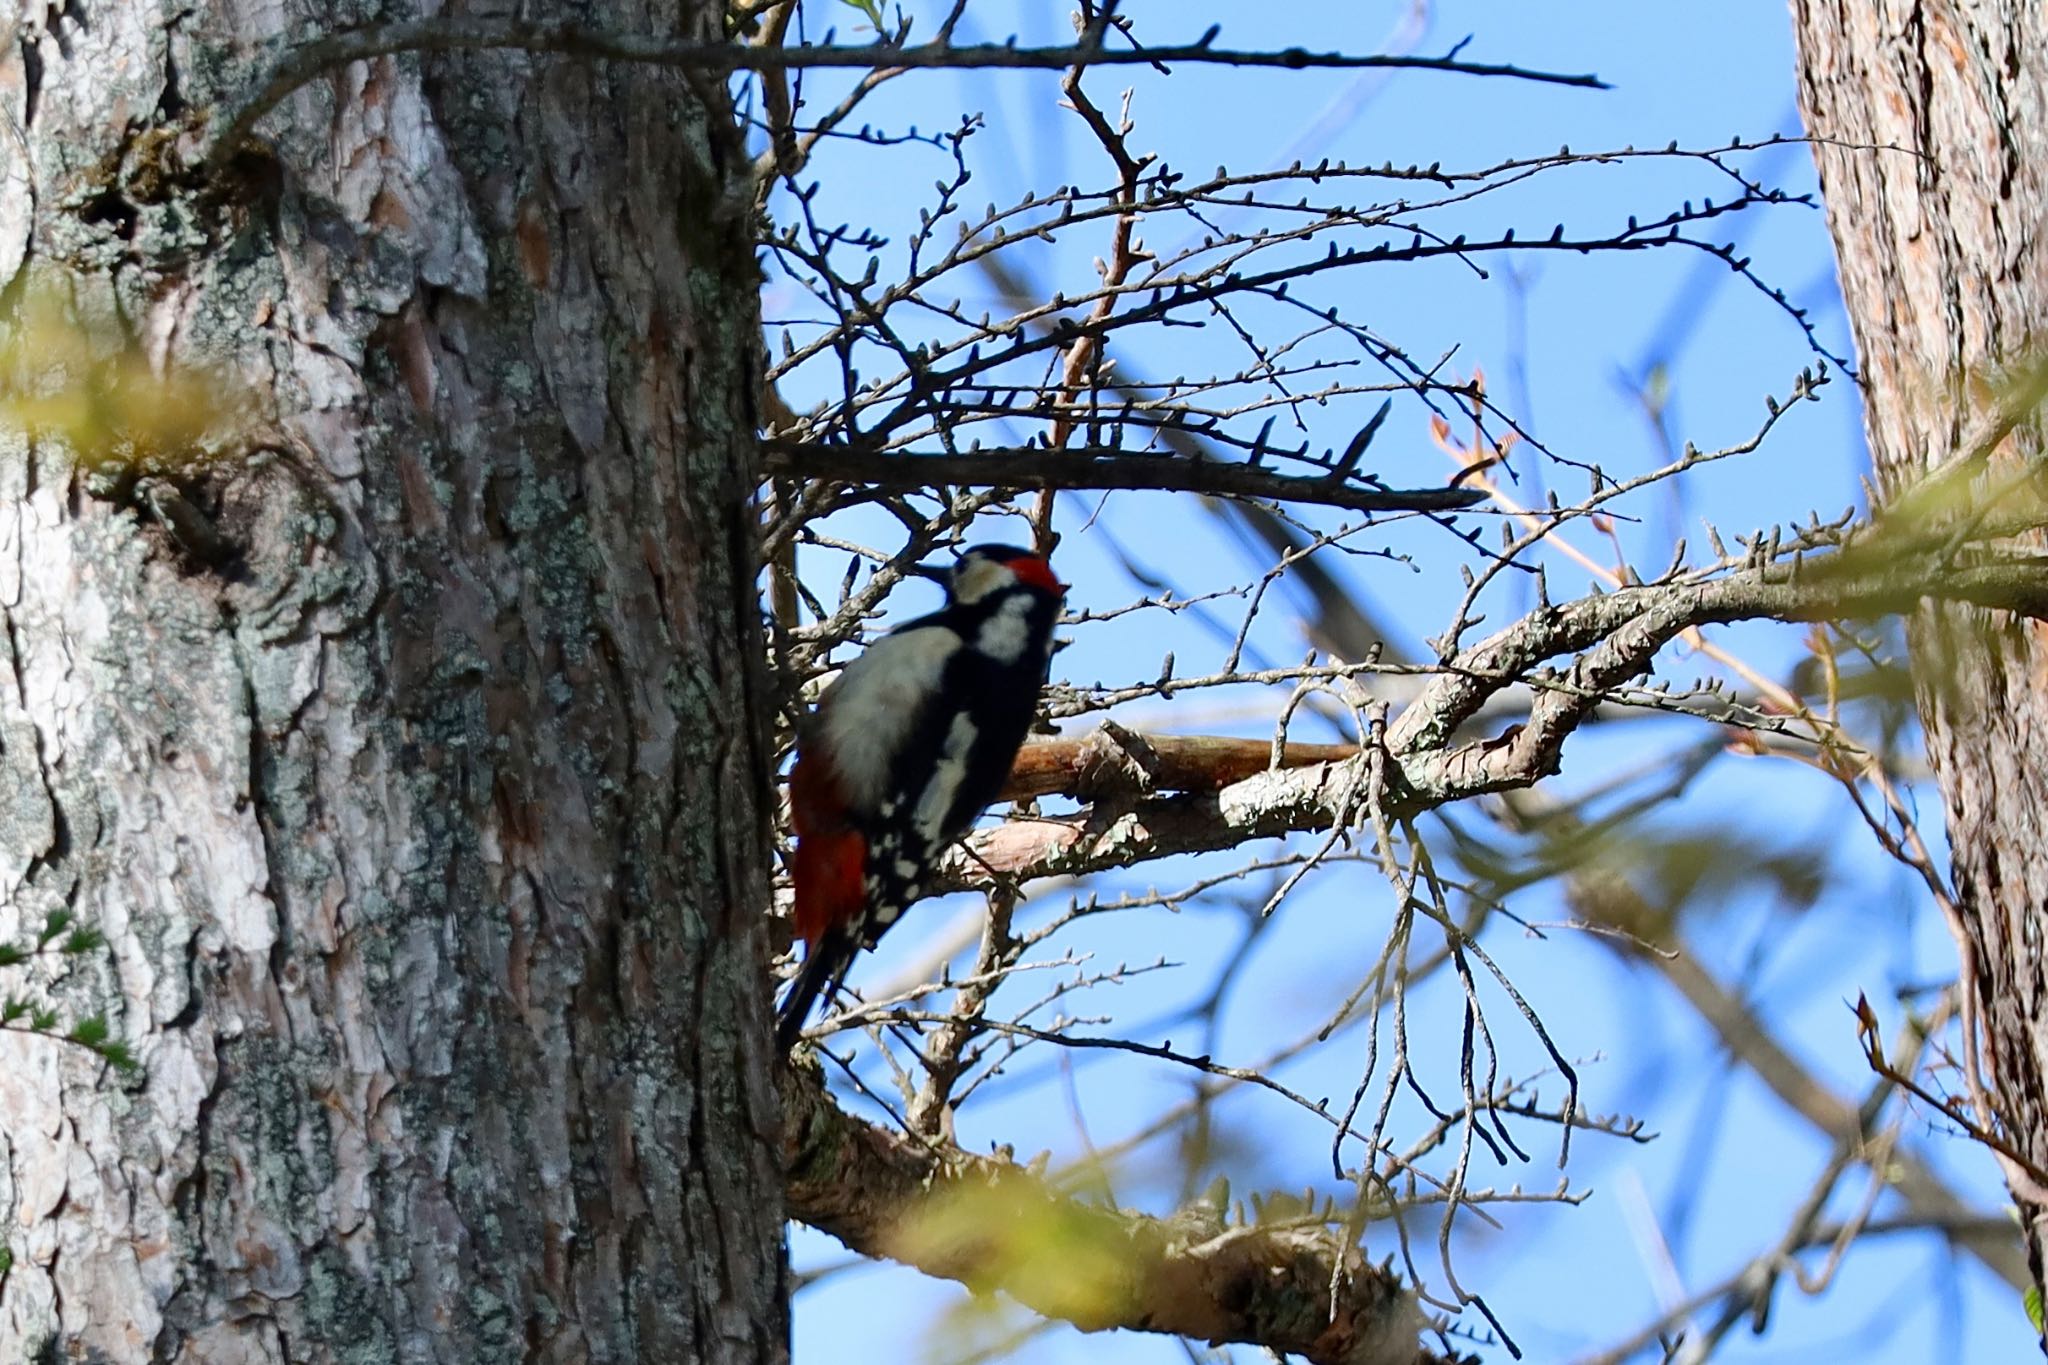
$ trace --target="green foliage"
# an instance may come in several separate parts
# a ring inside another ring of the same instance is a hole
[[[64,932],[73,923],[74,915],[69,909],[58,909],[49,913],[36,942],[36,952],[42,951],[49,942]]]
[[[140,1063],[127,1045],[114,1037],[112,1027],[104,1015],[92,1014],[65,1028],[58,1010],[21,994],[0,995],[0,1028],[10,1028],[82,1047],[123,1072],[138,1071]],[[104,935],[95,928],[77,925],[75,913],[66,907],[51,911],[29,941],[0,945],[0,968],[25,966],[40,955],[71,959],[106,947]]]
[[[95,1050],[102,1059],[124,1073],[133,1075],[141,1072],[141,1063],[130,1048],[124,1043],[117,1041],[110,1041]]]
[[[77,955],[104,947],[106,942],[102,933],[94,928],[79,928],[71,932],[65,939],[62,950],[66,955]]]
[[[2037,1333],[2044,1332],[2044,1320],[2043,1297],[2038,1285],[2026,1288],[2023,1298],[2024,1307],[2029,1320]]]
[[[134,1073],[140,1065],[126,1045],[111,1037],[111,1029],[104,1016],[93,1015],[79,1021],[66,1036],[66,1040],[86,1048],[120,1070]]]

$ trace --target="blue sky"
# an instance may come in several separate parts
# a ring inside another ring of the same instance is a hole
[[[1645,1146],[1581,1135],[1568,1174],[1583,1204],[1503,1209],[1501,1230],[1457,1241],[1459,1279],[1482,1292],[1532,1361],[1574,1360],[1623,1338],[1657,1311],[1661,1294],[1705,1289],[1773,1240],[1829,1156],[1825,1143],[1746,1073],[1729,1069],[1700,1020],[1659,981],[1581,933],[1531,936],[1496,922],[1483,940],[1581,1069],[1589,1109],[1638,1115],[1660,1139]],[[1088,86],[1107,108],[1131,85],[1134,145],[1200,172],[1322,158],[1474,166],[1557,149],[1714,145],[1796,131],[1793,56],[1784,6],[1743,0],[1726,6],[1435,4],[1416,50],[1439,54],[1468,34],[1467,58],[1602,75],[1614,88],[1598,92],[1432,73],[1096,72]],[[1747,437],[1814,352],[1784,311],[1696,253],[1496,259],[1486,280],[1457,265],[1358,267],[1313,286],[1413,354],[1486,369],[1493,393],[1550,449],[1626,477],[1662,460],[1635,389],[1661,366],[1671,437],[1712,449]],[[1740,988],[1811,1071],[1853,1102],[1869,1084],[1845,1003],[1866,992],[1891,1027],[1898,987],[1951,976],[1954,955],[1922,891],[1879,853],[1834,784],[1790,761],[1720,756],[1655,825],[1677,843],[1700,832],[1813,875],[1811,905],[1752,882],[1688,905],[1684,924],[1703,965]],[[1768,1335],[1736,1331],[1717,1353],[1724,1361],[2018,1359],[2031,1337],[2013,1292],[1923,1235],[1859,1244],[1822,1295],[1782,1286]],[[1708,518],[1732,534],[1858,504],[1864,456],[1853,386],[1844,380],[1795,412],[1758,453],[1688,475],[1681,499],[1657,489],[1628,504],[1615,533],[1646,570]],[[1318,873],[1264,925],[1203,1049],[1242,1063],[1318,1021],[1373,962],[1390,922],[1387,886],[1367,867]],[[861,115],[881,129],[941,128],[978,109],[989,126],[970,143],[974,203],[1101,177],[1100,154],[1057,102],[1056,74],[926,72],[894,82]],[[1040,1048],[961,1111],[961,1141],[1052,1152],[1056,1165],[1129,1134],[1187,1094],[1188,1077],[1153,1062],[1060,1058]],[[1192,593],[1238,584],[1267,567],[1216,519],[1169,498],[1068,496],[1059,561],[1079,607],[1106,609],[1142,595],[1118,550]],[[1029,1323],[1023,1315],[961,1319],[962,1291],[892,1266],[826,1273],[795,1305],[799,1365],[963,1359],[972,1334]],[[1248,921],[1227,889],[1183,909],[1100,916],[1060,942],[1103,963],[1182,962],[1070,1006],[1140,1035],[1206,988]],[[1569,170],[1452,212],[1458,231],[1610,226],[1725,187],[1698,162],[1642,161]],[[1405,4],[1282,6],[1131,0],[1141,36],[1160,43],[1220,21],[1226,46],[1382,49],[1413,22]],[[1238,1095],[1220,1108],[1224,1144],[1200,1174],[1228,1173],[1235,1190],[1329,1188],[1327,1142],[1315,1122],[1266,1098]],[[1813,316],[1820,346],[1848,354],[1822,210],[1786,204],[1750,211],[1718,230]],[[1460,589],[1456,540],[1412,525],[1388,530],[1386,546],[1411,558],[1345,558],[1338,567],[1410,647],[1440,628]],[[901,236],[949,161],[926,149],[838,146],[820,156],[821,215]],[[1111,683],[1151,678],[1169,648],[1189,674],[1224,648],[1192,615],[1141,614],[1074,629],[1055,675]],[[1570,742],[1558,793],[1582,792],[1710,736],[1688,721],[1651,720],[1591,731]],[[1117,718],[1137,728],[1268,734],[1285,692],[1246,690],[1134,705]],[[1410,998],[1411,1041],[1425,1082],[1454,1095],[1460,1004],[1453,981],[1431,981]],[[1189,1359],[1170,1339],[1034,1333],[1002,1360],[1164,1362]],[[1398,407],[1372,450],[1388,483],[1430,485],[1450,474],[1419,409]],[[2003,1202],[1990,1161],[1919,1115],[1904,1138],[1985,1208]],[[977,0],[964,38],[1055,42],[1070,32],[1064,5]],[[1136,371],[1159,376],[1221,362],[1229,343],[1211,330],[1132,336],[1118,353]],[[922,906],[854,979],[886,980],[932,939],[972,923],[972,901]],[[1189,1175],[1161,1142],[1115,1168],[1118,1199],[1164,1213]],[[1348,1096],[1361,1062],[1354,1034],[1290,1062],[1282,1078],[1306,1094]],[[1804,653],[1799,630],[1757,626],[1715,638],[1780,677]],[[1524,1129],[1528,1165],[1475,1173],[1473,1183],[1547,1188],[1557,1180],[1553,1136]],[[1310,412],[1300,438],[1340,448],[1380,400],[1357,395]],[[1033,261],[1056,288],[1084,287],[1104,242],[1079,238]],[[1536,1071],[1544,1055],[1497,993],[1486,1004],[1509,1071]],[[1804,147],[1745,154],[1748,171],[1795,194],[1815,189]],[[1253,650],[1290,663],[1306,648],[1293,612],[1277,611],[1252,633]],[[1149,865],[1078,889],[1106,894],[1193,881],[1188,868]],[[799,1271],[842,1266],[847,1253],[827,1238],[797,1230],[791,1244]],[[1552,922],[1568,914],[1551,885],[1512,902],[1523,919]],[[821,591],[835,589],[846,560],[808,550],[804,568]],[[771,279],[769,318],[803,317],[803,299]],[[1583,592],[1586,577],[1553,560],[1552,596]],[[1940,803],[1930,789],[1913,792],[1938,846]],[[886,526],[854,517],[842,528],[888,544]],[[1709,670],[1671,654],[1664,672],[1683,681]],[[1022,912],[1027,925],[1075,892],[1066,887]],[[928,608],[929,588],[909,586],[904,610]],[[1837,1194],[1845,1214],[1863,1193],[1854,1177]],[[786,385],[796,407],[824,393]],[[1452,817],[1483,835],[1477,812]]]

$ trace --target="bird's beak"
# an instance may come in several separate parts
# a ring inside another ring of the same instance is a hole
[[[909,566],[904,570],[907,574],[943,584],[950,580],[952,566],[938,566],[918,564]]]

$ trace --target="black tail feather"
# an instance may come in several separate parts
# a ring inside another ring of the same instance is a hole
[[[797,1043],[814,1006],[820,998],[828,1000],[836,994],[855,956],[857,945],[849,934],[837,928],[827,931],[809,952],[778,1010],[777,1049],[785,1053]]]

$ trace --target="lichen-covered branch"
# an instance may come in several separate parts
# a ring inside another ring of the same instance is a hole
[[[862,1255],[890,1258],[983,1292],[1001,1290],[1035,1310],[1089,1332],[1120,1328],[1173,1334],[1201,1341],[1253,1344],[1323,1365],[1453,1365],[1458,1360],[1417,1345],[1426,1320],[1392,1271],[1372,1265],[1338,1234],[1309,1219],[1227,1226],[1223,1212],[1203,1205],[1164,1219],[1077,1199],[1003,1155],[983,1156],[869,1125],[838,1108],[814,1070],[784,1072],[787,1206],[792,1217],[834,1236]],[[1328,1291],[1341,1260],[1338,1300],[1333,1310]]]
[[[0,1361],[633,1360],[776,1365],[789,1357],[768,1004],[760,987],[771,774],[746,501],[753,488],[758,290],[745,205],[753,192],[725,92],[640,66],[558,71],[496,53],[444,74],[386,61],[281,106],[263,172],[225,196],[171,173],[176,148],[233,104],[231,45],[292,41],[324,14],[108,0],[91,13],[11,12],[0,51],[0,944],[57,949],[86,929],[106,946],[0,970],[0,998],[28,994],[79,1046],[0,1026]],[[662,11],[678,41],[720,37],[724,5],[688,0]],[[599,0],[590,22],[628,24],[627,6]]]
[[[1526,787],[1557,770],[1564,741],[1618,686],[1646,672],[1660,649],[1689,628],[1741,620],[1815,621],[1894,614],[1927,599],[1963,602],[2048,619],[2048,557],[2012,553],[1960,563],[1944,548],[1900,543],[1884,556],[1857,547],[1799,562],[1776,562],[1711,579],[1636,586],[1536,611],[1455,657],[1388,728],[1388,789],[1378,797],[1389,818],[1398,819],[1471,797]],[[982,884],[991,872],[1018,882],[1042,876],[1073,876],[1340,823],[1352,817],[1367,764],[1355,759],[1257,773],[1220,789],[1097,804],[1074,814],[1015,821],[977,836],[934,891]],[[1446,739],[1495,692],[1526,681],[1536,692],[1527,720],[1498,736],[1446,748]],[[1562,671],[1538,672],[1546,661],[1571,652],[1580,656]]]

